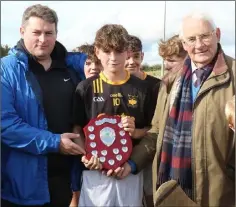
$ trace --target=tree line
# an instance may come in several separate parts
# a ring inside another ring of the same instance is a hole
[[[147,63],[143,64],[142,67],[143,71],[149,72],[150,71],[156,71],[161,70],[161,64],[148,65]]]
[[[1,58],[7,55],[9,51],[11,48],[7,45],[1,45],[1,55],[0,53],[1,57]]]
[[[145,71],[154,71],[161,70],[161,65],[159,64],[151,65],[151,66],[146,63],[142,65],[142,69]],[[1,58],[5,56],[7,56],[8,53],[11,48],[7,45],[1,45]]]

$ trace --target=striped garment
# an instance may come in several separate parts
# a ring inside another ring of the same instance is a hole
[[[171,105],[169,116],[166,123],[163,141],[160,166],[158,174],[158,180],[157,187],[163,183],[167,181],[172,179],[177,181],[185,192],[191,199],[192,195],[192,182],[191,159],[192,133],[192,109],[193,107],[191,90],[192,80],[192,76],[191,59],[188,57],[185,61],[180,79],[178,88],[176,90],[175,97],[172,106]],[[204,82],[211,72],[213,68],[216,58],[208,65],[203,68],[204,74],[202,78],[202,82]]]

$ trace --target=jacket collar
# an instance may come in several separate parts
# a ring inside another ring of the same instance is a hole
[[[16,46],[15,46],[10,50],[8,54],[11,55],[13,55],[17,57],[17,59],[27,65],[29,64],[29,59],[31,63],[31,59],[32,60],[36,61],[34,57],[28,52],[24,45],[23,39],[19,40]],[[65,60],[67,55],[67,51],[66,49],[60,42],[56,41],[55,46],[51,54],[51,56],[52,60],[56,60],[60,62],[60,63]],[[57,64],[57,68],[58,67],[61,65],[65,66],[63,65],[65,64]],[[28,70],[28,67],[26,67],[26,70]]]
[[[182,65],[177,66],[174,70],[173,70],[167,73],[162,79],[162,84],[165,88],[166,92],[167,93],[169,94],[173,85],[174,81],[175,83],[176,78],[180,76],[181,74],[182,69]]]
[[[220,49],[216,60],[215,64],[211,73],[205,82],[204,82],[199,91],[198,96],[205,92],[211,88],[221,85],[229,81],[230,79],[230,74],[228,71],[229,66],[227,65],[225,55],[222,49]]]

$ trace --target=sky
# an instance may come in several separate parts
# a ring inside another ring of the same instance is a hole
[[[23,13],[27,7],[38,3],[48,6],[56,11],[59,19],[57,40],[61,42],[69,51],[78,46],[85,43],[93,43],[95,36],[97,30],[107,23],[114,24],[122,24],[130,34],[138,36],[141,40],[143,44],[144,56],[144,63],[151,65],[156,64],[160,64],[162,60],[158,54],[158,42],[164,38],[164,1],[75,1],[1,1],[1,44],[7,44],[11,47],[15,45],[20,38],[20,34],[19,30]],[[166,1],[166,13],[165,36],[167,39],[179,32],[179,26],[183,17],[193,11],[199,11],[204,12],[212,17],[217,27],[221,28],[221,44],[226,54],[235,57],[235,1]]]

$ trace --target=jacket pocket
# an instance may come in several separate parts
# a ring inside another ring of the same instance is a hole
[[[25,153],[19,152],[15,150],[10,150],[10,152],[6,158],[6,162],[5,169],[3,169],[4,175],[2,178],[2,190],[5,196],[12,197],[22,200],[40,200],[42,196],[41,191],[45,191],[45,187],[43,188],[42,176],[40,176],[43,172],[38,169],[38,158],[32,155]]]

